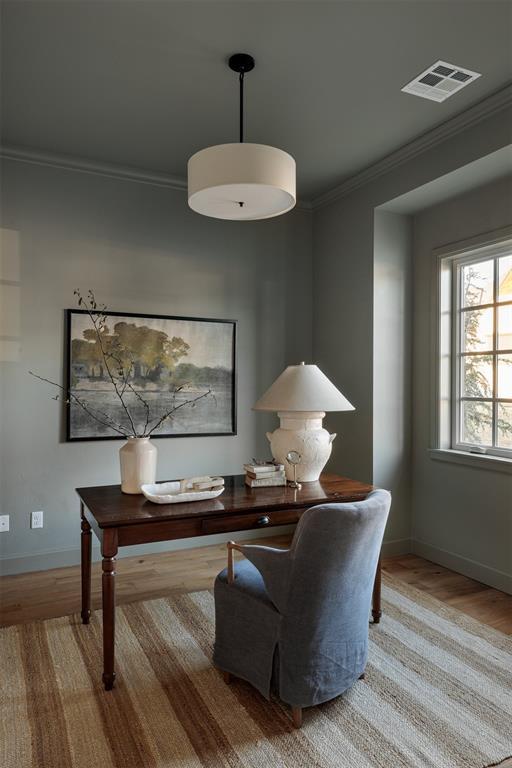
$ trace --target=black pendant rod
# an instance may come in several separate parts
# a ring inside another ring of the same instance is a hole
[[[243,143],[244,139],[244,72],[240,72],[239,77],[240,94],[239,115],[239,119],[240,125],[239,129],[240,133],[239,138],[240,143]]]
[[[239,89],[240,93],[239,114],[239,139],[240,143],[244,143],[244,76],[246,72],[250,72],[254,68],[255,64],[253,57],[248,54],[242,53],[231,55],[228,62],[229,67],[234,71],[239,73]]]

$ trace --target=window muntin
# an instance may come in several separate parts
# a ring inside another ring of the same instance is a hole
[[[453,260],[453,282],[454,292],[452,306],[453,339],[452,408],[452,448],[468,451],[475,448],[490,454],[512,457],[512,249],[500,249],[491,256],[473,251],[472,256],[460,256]]]

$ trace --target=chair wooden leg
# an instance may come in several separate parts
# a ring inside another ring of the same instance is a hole
[[[223,671],[223,677],[224,681],[228,686],[231,682],[231,675],[229,672]]]
[[[373,624],[379,624],[382,615],[381,602],[381,580],[382,560],[381,555],[379,555],[372,596],[372,610]]]
[[[292,718],[294,727],[298,729],[300,729],[302,725],[302,708],[298,707],[293,707],[291,708],[292,714]]]

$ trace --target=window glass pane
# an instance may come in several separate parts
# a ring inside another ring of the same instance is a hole
[[[506,355],[498,355],[498,366],[497,385],[498,391],[497,396],[501,398],[512,398],[512,354]]]
[[[462,267],[463,306],[472,306],[494,302],[494,261],[493,259]]]
[[[498,420],[497,425],[498,429],[497,440],[498,447],[508,449],[512,449],[512,403],[498,403]]]
[[[492,424],[493,418],[492,414],[493,408],[492,403],[475,401],[463,401],[461,404],[461,441],[466,443],[480,445],[492,446]]]
[[[497,312],[498,316],[498,349],[512,349],[512,305],[505,305],[498,308]]]
[[[512,300],[512,255],[501,257],[498,261],[498,301],[508,301]]]
[[[492,356],[488,355],[471,356],[462,357],[462,396],[469,397],[492,397],[493,393],[493,373]]]
[[[481,351],[491,351],[493,348],[493,331],[494,315],[492,307],[481,310],[469,310],[462,313],[463,332],[462,345],[462,351],[468,352]]]

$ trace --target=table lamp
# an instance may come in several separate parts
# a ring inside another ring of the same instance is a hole
[[[292,480],[292,468],[286,460],[287,453],[294,450],[302,457],[297,467],[297,480],[303,482],[312,482],[317,481],[331,454],[333,441],[337,434],[329,434],[322,426],[322,421],[327,411],[345,411],[354,410],[353,406],[316,365],[307,365],[303,362],[299,365],[288,366],[252,408],[253,410],[278,412],[281,426],[272,433],[266,432],[274,459],[285,466],[287,478]]]

